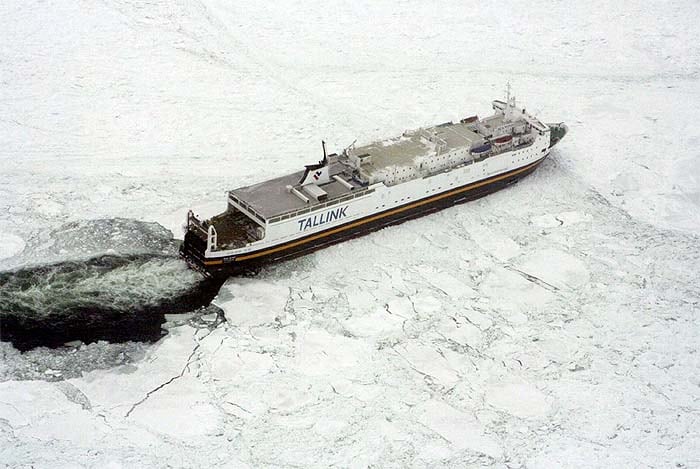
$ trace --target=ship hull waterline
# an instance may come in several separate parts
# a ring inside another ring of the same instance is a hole
[[[502,189],[517,182],[534,171],[547,157],[547,155],[531,164],[426,198],[381,212],[320,232],[255,251],[239,255],[215,258],[205,258],[193,245],[192,234],[188,233],[180,249],[180,253],[190,266],[210,277],[223,277],[254,274],[264,265],[292,259],[341,242],[371,233],[388,226],[395,225],[459,204],[478,199]]]

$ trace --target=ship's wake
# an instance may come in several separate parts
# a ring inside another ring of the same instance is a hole
[[[89,342],[97,340],[120,341],[133,340],[148,341],[160,339],[164,315],[188,312],[207,306],[218,292],[221,283],[206,279],[188,269],[178,257],[149,255],[129,256],[104,255],[82,261],[69,261],[0,273],[0,337],[5,341],[10,341],[21,351],[41,345],[52,347],[61,345],[68,341],[78,340]]]
[[[161,326],[165,320],[165,314],[185,313],[207,307],[218,291],[223,281],[206,279],[186,266],[170,247],[157,253],[150,252],[131,254],[118,253],[100,254],[82,260],[66,260],[28,267],[20,267],[0,273],[0,340],[12,342],[20,351],[40,346],[56,347],[75,340],[86,342],[105,340],[112,342],[131,341],[154,341],[162,336]],[[144,233],[143,227],[135,225],[139,232]]]

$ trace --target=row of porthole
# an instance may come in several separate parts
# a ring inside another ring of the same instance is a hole
[[[405,197],[394,201],[394,204],[398,204],[400,202],[404,202],[404,201],[408,202],[412,201],[410,197]],[[387,205],[383,204],[380,206],[376,206],[375,209],[376,210],[380,208],[385,208],[385,206]],[[428,191],[425,192],[428,193]]]
[[[426,194],[431,194],[429,193],[439,191],[443,188],[441,186],[437,188],[432,190],[433,191],[429,190],[425,191]],[[403,198],[402,199],[393,201],[395,204],[401,201],[402,201],[406,200]],[[449,186],[454,186],[454,184],[456,183],[453,182],[449,183]],[[374,208],[376,209],[381,208],[378,206]],[[384,205],[380,206],[383,208],[386,206]],[[519,161],[521,161],[521,159],[516,160]]]
[[[436,189],[425,191],[426,194],[430,194],[432,192],[438,192],[442,189],[442,185],[436,188]],[[394,204],[398,204],[399,202],[410,201],[410,197],[405,197],[407,198],[403,198],[394,201]],[[384,204],[380,206],[376,206],[375,209],[376,210],[380,208],[385,208],[385,204]],[[449,185],[451,187],[455,185],[455,182],[450,182]]]
[[[441,186],[436,188],[435,188],[431,190],[428,190],[424,193],[428,194],[432,192],[436,192],[440,191],[442,187]],[[450,183],[450,185],[453,185],[455,183]]]
[[[513,160],[513,163],[525,160],[526,160],[528,155],[527,156],[526,154],[523,158],[520,158],[516,160]],[[527,150],[527,152],[529,155],[530,151],[530,150]],[[515,153],[516,156],[519,153]]]

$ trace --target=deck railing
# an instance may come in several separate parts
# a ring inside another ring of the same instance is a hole
[[[217,249],[217,245],[218,237],[217,233],[213,225],[209,225],[208,231],[207,234],[207,252],[210,252]]]
[[[321,210],[327,207],[338,204],[373,193],[374,189],[363,188],[352,192],[344,196],[332,199],[324,203],[315,204],[311,206],[285,212],[270,219],[270,223],[273,223],[295,217],[302,214]]]
[[[187,217],[187,231],[194,230],[198,231],[205,236],[209,233],[203,222],[199,220],[192,210],[189,210]]]
[[[207,252],[214,250],[216,250],[218,241],[218,235],[214,226],[205,221],[201,221],[193,212],[193,211],[189,209],[187,217],[187,230],[197,232],[202,236],[204,236],[207,242]]]

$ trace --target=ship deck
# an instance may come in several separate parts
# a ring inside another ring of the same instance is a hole
[[[483,135],[474,130],[474,124],[450,122],[405,133],[402,136],[353,148],[350,152],[355,155],[370,155],[369,161],[362,165],[362,172],[370,176],[388,167],[414,166],[417,158],[435,155],[438,148],[441,154],[459,148],[468,149],[481,143],[485,140]],[[287,186],[297,187],[304,173],[300,171],[263,182],[230,191],[229,195],[245,208],[266,221],[288,213],[305,209],[312,210],[320,206],[331,205],[352,197],[352,193],[364,188],[367,184],[352,178],[348,169],[348,163],[344,158],[333,154],[329,159],[330,165],[330,175],[340,175],[353,186],[352,190],[335,181],[321,185],[321,189],[327,193],[328,200],[320,203],[310,197],[308,204],[287,190]],[[500,125],[498,118],[490,117],[480,122],[487,122],[489,127]]]
[[[352,152],[357,155],[371,155],[371,162],[362,165],[362,169],[366,174],[371,175],[391,166],[412,166],[416,158],[433,155],[440,144],[442,154],[458,148],[469,148],[478,142],[483,141],[483,137],[472,129],[470,124],[449,122],[444,124],[405,133],[403,136],[378,142],[374,142],[364,146],[354,148]]]
[[[335,181],[319,186],[328,194],[328,200],[320,203],[310,197],[308,204],[287,190],[287,186],[297,187],[305,171],[300,171],[256,184],[240,188],[230,191],[230,195],[242,202],[263,218],[267,220],[288,212],[323,205],[343,197],[363,187],[362,184],[345,176],[343,178],[354,187],[354,191]],[[330,176],[342,174],[347,167],[337,161],[337,157],[330,157]]]

